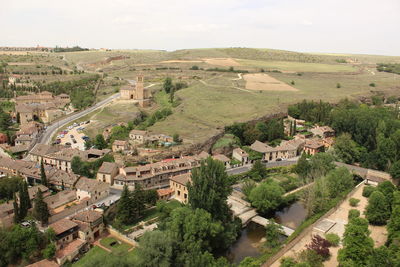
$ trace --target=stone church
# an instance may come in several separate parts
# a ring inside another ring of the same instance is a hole
[[[131,84],[121,87],[120,92],[121,96],[120,98],[124,100],[137,100],[139,104],[141,107],[145,107],[150,106],[150,94],[148,90],[144,86],[144,78],[142,75],[138,76],[135,83]]]

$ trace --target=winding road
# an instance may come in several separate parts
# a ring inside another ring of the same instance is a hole
[[[73,121],[82,117],[108,104],[120,96],[120,92],[115,94],[99,102],[85,110],[74,113],[73,113],[62,119],[49,125],[42,134],[36,143],[45,144],[50,144],[52,136],[56,133],[58,129]],[[33,145],[32,148],[34,147]]]

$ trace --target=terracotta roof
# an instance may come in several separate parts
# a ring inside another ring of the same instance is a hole
[[[113,143],[113,145],[121,146],[125,146],[127,143],[127,141],[121,140],[115,140]]]
[[[10,147],[9,150],[10,151],[13,153],[17,153],[27,151],[30,145],[28,144],[26,145],[18,145]]]
[[[214,159],[225,163],[226,162],[230,162],[230,159],[226,156],[222,154],[215,154],[217,155],[213,155],[212,158]]]
[[[43,199],[48,205],[49,209],[54,209],[70,202],[74,201],[76,198],[76,191],[74,190],[63,190],[54,195],[49,196]]]
[[[86,241],[80,239],[76,239],[66,245],[65,245],[63,249],[57,251],[56,254],[56,258],[61,259],[69,255],[74,254],[74,252],[78,251],[85,243],[86,245]]]
[[[183,174],[171,177],[170,180],[171,180],[182,185],[185,185],[185,187],[187,183],[191,181],[191,173],[185,173],[187,174]]]
[[[77,189],[88,192],[99,191],[104,191],[108,189],[109,189],[109,184],[93,179],[85,178],[81,178],[76,184],[76,189]]]
[[[247,157],[248,155],[248,153],[240,148],[236,148],[232,151],[235,152],[242,156],[243,157]]]
[[[86,210],[88,211],[83,211],[76,214],[72,219],[75,220],[82,222],[88,223],[92,223],[96,221],[101,218],[102,218],[102,214],[99,212],[91,210]]]
[[[53,183],[58,185],[62,185],[62,182],[64,182],[64,185],[70,187],[74,185],[75,183],[79,178],[78,176],[73,173],[68,173],[62,170],[56,170],[48,179],[50,183]]]
[[[49,225],[49,228],[52,228],[54,231],[56,235],[58,235],[67,231],[79,225],[76,224],[76,223],[70,220],[66,219],[62,219],[60,220],[55,222]]]
[[[139,135],[145,135],[149,132],[142,130],[134,130],[136,129],[132,130],[131,129],[130,134]]]
[[[169,188],[165,189],[158,189],[157,192],[158,196],[160,197],[172,194],[174,192],[173,189]]]
[[[60,146],[54,146],[43,144],[36,144],[32,150],[31,150],[30,154],[41,156],[44,156],[50,153],[54,153],[61,150],[64,147]]]
[[[40,189],[42,193],[45,193],[49,191],[49,190],[46,186],[39,184],[40,185],[36,185],[32,187],[28,188],[28,192],[30,199],[36,198],[35,197],[36,195],[39,189]]]
[[[257,140],[249,147],[253,150],[261,153],[265,153],[270,152],[272,147],[269,146],[264,143],[261,142]]]
[[[32,264],[25,266],[28,267],[59,267],[59,266],[56,262],[47,260],[48,259],[44,259],[44,260],[39,261]]]
[[[198,153],[198,157],[202,159],[205,159],[209,157],[210,155],[210,154],[204,151],[202,151],[199,155]]]
[[[115,169],[118,169],[118,165],[116,163],[112,162],[103,162],[103,163],[99,169],[98,172],[99,173],[111,174]]]
[[[322,140],[320,139],[308,139],[307,141],[306,139],[305,147],[307,147],[313,149],[317,149],[324,146],[324,144]]]

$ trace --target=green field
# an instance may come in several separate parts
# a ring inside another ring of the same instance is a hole
[[[357,69],[348,64],[335,64],[313,63],[296,62],[282,61],[271,61],[249,60],[238,60],[239,63],[245,66],[257,67],[258,68],[263,68],[266,70],[274,70],[300,72],[352,72],[357,71]]]

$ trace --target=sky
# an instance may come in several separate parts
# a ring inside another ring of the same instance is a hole
[[[172,50],[194,48],[239,47],[268,48],[307,52],[356,53],[363,54],[400,55],[400,0],[255,0],[85,0],[69,0],[65,1],[45,0],[1,0],[0,17],[0,46],[78,46],[91,48],[132,49],[151,49]]]

